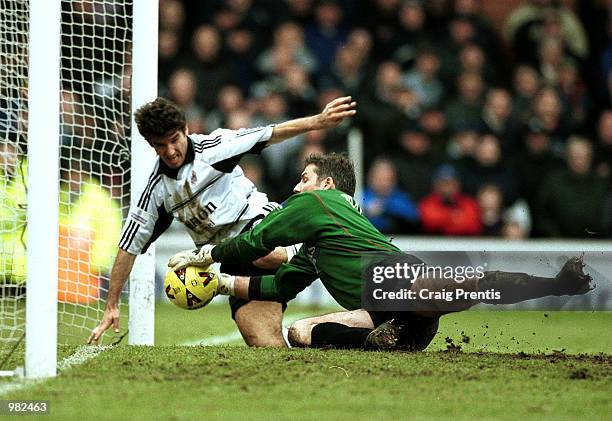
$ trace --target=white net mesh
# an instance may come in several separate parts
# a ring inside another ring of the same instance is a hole
[[[131,59],[131,2],[118,0],[74,1],[64,0],[62,5],[61,93],[60,198],[59,281],[59,343],[70,341],[71,336],[81,341],[102,317],[108,284],[108,277],[115,254],[123,216],[129,205],[129,150]]]
[[[25,323],[24,287],[25,275],[25,245],[23,236],[25,228],[26,210],[25,169],[24,150],[26,137],[27,103],[28,31],[28,0],[0,0],[0,100],[0,253],[0,344],[3,356],[23,335]]]
[[[62,0],[62,18],[60,98],[60,204],[58,294],[59,343],[75,342],[82,343],[89,332],[101,320],[108,286],[108,276],[115,254],[122,221],[129,205],[131,34],[132,2],[119,0],[72,1]],[[22,337],[25,327],[25,260],[27,147],[28,0],[0,0],[0,236],[0,344],[4,355]]]

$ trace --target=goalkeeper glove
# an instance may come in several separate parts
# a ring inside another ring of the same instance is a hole
[[[168,263],[168,267],[175,271],[190,266],[207,267],[214,263],[214,262],[211,256],[211,252],[215,245],[206,244],[199,249],[184,251],[177,253],[170,258]]]

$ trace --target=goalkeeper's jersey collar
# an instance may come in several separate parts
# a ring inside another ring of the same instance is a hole
[[[183,163],[180,167],[176,168],[171,168],[166,165],[163,160],[159,159],[159,173],[167,176],[173,179],[177,179],[179,172],[184,166],[193,162],[195,158],[195,152],[192,139],[187,135],[187,152],[186,157]]]

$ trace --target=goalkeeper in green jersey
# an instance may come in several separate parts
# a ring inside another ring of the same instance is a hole
[[[475,277],[458,283],[451,279],[418,278],[412,285],[412,291],[426,289],[433,292],[450,291],[458,287],[471,292],[485,291],[493,286],[501,293],[502,299],[461,299],[450,304],[443,300],[416,300],[403,311],[368,311],[362,308],[362,291],[363,257],[369,255],[380,256],[377,262],[391,267],[397,263],[413,265],[424,264],[418,258],[401,252],[363,216],[353,198],[355,187],[355,175],[351,161],[344,155],[331,154],[309,157],[293,196],[284,203],[282,208],[273,211],[251,230],[215,246],[206,245],[199,250],[178,253],[170,259],[169,266],[176,270],[190,265],[208,266],[214,262],[228,263],[251,262],[267,254],[276,247],[303,243],[301,250],[287,263],[280,266],[275,275],[248,277],[221,275],[219,293],[251,300],[263,300],[287,302],[318,278],[336,301],[348,310],[300,320],[289,327],[289,341],[294,346],[301,346],[378,349],[399,346],[412,349],[424,349],[434,337],[437,330],[439,317],[446,313],[466,309],[479,302],[508,303],[545,296],[583,293],[589,290],[590,277],[582,272],[582,260],[578,258],[570,259],[555,278],[542,278],[521,273],[485,272],[481,280]]]

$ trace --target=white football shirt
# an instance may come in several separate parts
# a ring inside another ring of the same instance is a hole
[[[217,129],[208,135],[194,134],[188,136],[188,149],[184,164],[178,169],[170,169],[158,157],[147,185],[136,204],[132,205],[122,231],[119,247],[133,254],[141,254],[168,228],[175,217],[183,224],[197,246],[209,243],[216,244],[226,239],[236,237],[254,217],[268,213],[280,205],[269,201],[266,195],[258,191],[251,181],[246,178],[237,163],[245,153],[259,153],[266,145],[272,134],[273,126],[255,128],[235,130]]]

